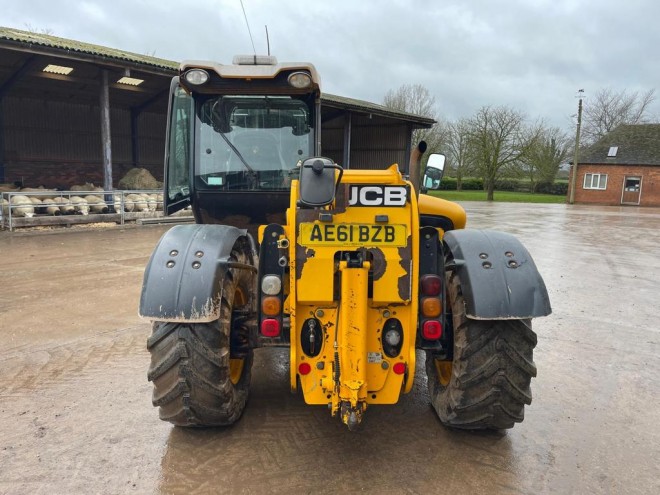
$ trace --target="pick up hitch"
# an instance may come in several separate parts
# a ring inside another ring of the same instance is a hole
[[[359,426],[366,408],[367,386],[367,314],[369,262],[352,263],[342,260],[339,267],[341,274],[341,304],[336,339],[337,346],[335,352],[335,387],[332,403],[332,415],[339,413],[342,421],[352,432]]]

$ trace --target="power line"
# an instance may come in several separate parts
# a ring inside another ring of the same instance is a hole
[[[243,0],[240,0],[240,2],[243,12],[248,31],[253,49],[254,54],[256,57],[256,50],[252,36],[248,20],[245,9],[243,4]]]

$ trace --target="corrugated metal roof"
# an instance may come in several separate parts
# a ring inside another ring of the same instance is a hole
[[[660,166],[660,124],[640,124],[636,125],[621,125],[603,137],[587,149],[579,160],[579,164],[643,165],[653,165]],[[611,147],[617,147],[616,156],[607,157]]]
[[[328,106],[336,106],[339,108],[348,108],[352,110],[390,117],[408,120],[415,123],[420,124],[424,127],[430,127],[435,123],[434,119],[396,110],[377,104],[361,100],[333,95],[326,93],[322,95],[322,102]]]
[[[14,43],[25,49],[35,46],[60,51],[59,56],[66,57],[75,54],[80,58],[98,62],[97,58],[104,60],[116,62],[126,62],[141,65],[146,69],[151,67],[160,69],[175,75],[179,67],[179,62],[172,61],[92,44],[58,37],[46,34],[32,32],[6,27],[0,27],[0,46]],[[403,120],[410,122],[416,127],[430,127],[435,123],[433,119],[391,109],[381,105],[365,101],[328,94],[322,94],[322,104],[326,106],[366,113]]]
[[[77,41],[58,37],[46,34],[30,32],[8,27],[0,27],[0,40],[12,41],[24,45],[30,46],[34,45],[87,55],[105,58],[111,60],[128,62],[165,69],[177,70],[179,64],[176,62],[149,56]]]

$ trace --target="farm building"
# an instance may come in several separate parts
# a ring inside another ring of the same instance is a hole
[[[0,182],[30,187],[42,186],[61,189],[87,182],[109,189],[116,188],[120,179],[134,167],[145,168],[162,181],[166,117],[170,81],[177,72],[178,63],[157,58],[32,32],[0,27]],[[348,168],[383,168],[395,162],[405,166],[410,155],[412,130],[433,126],[432,119],[393,110],[368,102],[324,94],[322,102],[323,153]]]
[[[586,150],[578,161],[575,195],[575,203],[587,204],[618,205],[660,206],[660,124],[642,124],[638,125],[621,125]]]

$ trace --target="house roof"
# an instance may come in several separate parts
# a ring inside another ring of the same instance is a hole
[[[173,76],[178,73],[179,62],[172,61],[155,57],[58,37],[47,34],[31,32],[7,27],[0,27],[0,48],[39,54],[48,54],[67,59],[71,59],[104,65],[129,66],[140,71],[156,73],[162,75]],[[375,103],[327,94],[322,94],[322,104],[326,106],[402,120],[409,122],[416,128],[422,127],[426,128],[430,127],[435,123],[433,119],[391,109]]]
[[[635,125],[621,125],[603,137],[587,149],[579,160],[579,164],[643,165],[655,165],[660,166],[660,124],[639,124]],[[617,146],[616,156],[608,157],[609,150]]]

